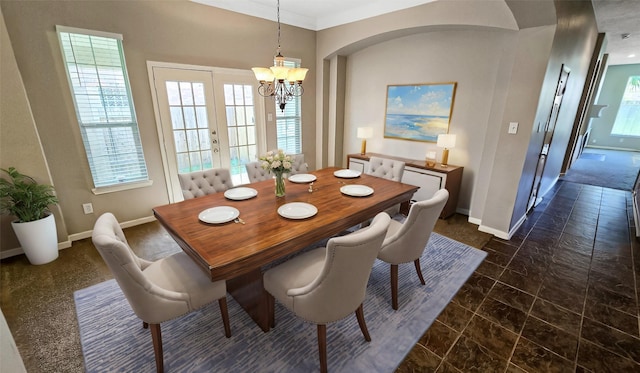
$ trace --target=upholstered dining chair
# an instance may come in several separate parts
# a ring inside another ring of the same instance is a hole
[[[401,161],[377,157],[370,157],[369,166],[366,172],[367,174],[395,181],[400,182],[404,173],[405,166],[405,162]],[[400,212],[400,204],[398,204],[384,211],[393,217]],[[361,225],[365,226],[370,223],[367,221]]]
[[[202,269],[183,251],[153,262],[139,258],[130,247],[118,222],[112,213],[104,213],[96,221],[92,235],[92,241],[112,273],[134,312],[143,322],[143,328],[150,328],[155,356],[157,372],[163,372],[163,350],[160,324],[198,309],[218,299],[226,338],[231,336],[226,297],[226,281],[212,282]]]
[[[223,168],[216,168],[188,173],[178,174],[179,180],[184,198],[185,200],[195,198],[214,193],[227,191],[227,189],[234,188],[229,169]]]
[[[392,220],[378,256],[379,259],[390,264],[390,276],[392,300],[392,309],[398,310],[398,265],[403,263],[414,262],[415,268],[421,284],[425,285],[420,265],[420,258],[426,247],[437,220],[450,195],[446,189],[440,189],[429,199],[414,203],[410,208],[409,213],[404,223]]]
[[[363,306],[367,284],[374,262],[387,230],[390,220],[389,215],[383,212],[376,215],[370,226],[345,236],[331,238],[325,247],[306,252],[266,271],[263,278],[265,288],[268,293],[269,309],[269,320],[271,327],[275,327],[275,298],[292,312],[302,319],[316,323],[321,372],[327,372],[326,324],[339,320],[355,311],[358,323],[366,341],[371,340],[364,318]]]
[[[405,162],[401,161],[377,157],[370,157],[368,170],[366,172],[367,174],[380,177],[391,180],[400,182],[402,178],[404,172],[405,166]]]
[[[294,154],[290,157],[292,157],[292,168],[290,174],[291,175],[297,174],[300,173],[306,173],[308,170],[308,165],[305,161],[303,152],[299,154]]]
[[[252,183],[265,180],[272,178],[272,176],[269,171],[262,168],[260,162],[254,161],[255,162],[250,162],[245,165],[246,170],[249,178],[249,182]]]

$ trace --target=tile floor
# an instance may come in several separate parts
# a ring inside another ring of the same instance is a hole
[[[509,242],[494,238],[483,248],[489,255],[410,353],[397,372],[640,372],[640,311],[638,302],[640,283],[640,244],[635,240],[632,215],[631,194],[624,191],[560,181],[541,205],[537,206],[513,238]]]
[[[487,258],[409,354],[396,372],[640,372],[640,349],[638,295],[640,268],[640,245],[630,237],[631,215],[631,193],[561,181],[509,242],[493,238],[485,245],[489,236],[481,232],[462,215],[439,221],[436,227],[437,232],[487,251]],[[30,266],[23,255],[3,260],[0,266],[0,304],[29,372],[84,372],[72,292],[112,277],[89,239],[75,242],[71,248],[62,250],[57,260],[45,266]],[[158,223],[150,223],[124,230],[132,247],[145,248],[137,253],[141,256],[153,260],[179,249]]]

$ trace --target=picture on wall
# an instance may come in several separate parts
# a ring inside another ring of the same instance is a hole
[[[395,138],[415,141],[436,142],[438,134],[447,134],[456,90],[456,81],[447,83],[438,83],[403,85],[388,85],[387,90],[387,98],[384,135],[385,138]]]

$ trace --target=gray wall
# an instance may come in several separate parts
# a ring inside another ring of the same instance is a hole
[[[40,183],[52,185],[53,183],[33,117],[23,82],[16,63],[15,58],[0,9],[0,168],[7,169],[12,166],[22,173],[30,176]],[[10,224],[16,217],[2,215],[0,227],[0,248],[17,248],[19,244]],[[51,210],[55,216],[59,242],[67,241],[66,226],[59,206],[52,206]]]
[[[640,138],[625,137],[619,136],[612,136],[611,132],[629,76],[640,76],[640,64],[630,64],[628,65],[617,65],[608,67],[604,80],[595,103],[600,104],[608,105],[608,107],[602,110],[600,118],[593,118],[591,121],[591,132],[589,137],[587,146],[631,150],[640,150]]]
[[[450,163],[465,167],[458,211],[469,214],[469,221],[480,225],[480,229],[504,237],[509,235],[523,217],[541,140],[536,135],[533,125],[548,114],[552,95],[562,62],[572,67],[570,88],[565,97],[558,131],[543,181],[546,189],[557,179],[581,91],[597,31],[590,1],[543,1],[532,2],[440,1],[318,32],[317,65],[330,63],[337,56],[347,56],[344,123],[318,109],[317,130],[319,140],[341,128],[344,134],[343,154],[334,153],[329,139],[318,150],[318,164],[344,165],[346,154],[358,151],[360,142],[355,138],[356,128],[365,125],[375,127],[375,138],[368,141],[368,150],[422,160],[428,150],[440,151],[434,144],[403,141],[383,138],[386,85],[453,81],[459,82],[449,131],[458,135],[458,145],[450,153]],[[317,84],[323,95],[317,95],[318,107],[336,106],[342,94],[331,85],[333,74],[343,73],[329,69],[322,72]],[[517,135],[507,134],[508,123],[514,121],[520,124]]]
[[[303,148],[311,167],[343,164],[347,153],[359,150],[359,141],[354,141],[355,128],[366,123],[382,128],[385,90],[387,84],[458,81],[458,87],[450,131],[459,135],[459,144],[451,153],[451,162],[465,167],[463,191],[458,209],[469,212],[470,220],[491,232],[506,234],[523,215],[522,202],[528,197],[527,184],[531,174],[532,150],[538,145],[533,126],[549,109],[549,100],[562,62],[572,67],[571,85],[581,85],[595,39],[595,21],[589,0],[571,1],[562,0],[512,1],[444,0],[318,32],[282,25],[284,55],[301,58],[304,66],[310,68],[303,100]],[[133,221],[151,216],[151,208],[168,202],[146,67],[147,60],[247,69],[256,65],[268,65],[275,48],[275,23],[185,1],[104,1],[40,2],[3,0],[0,4],[26,94],[24,101],[30,108],[58,194],[67,235],[88,233],[99,213],[112,210],[121,221]],[[91,193],[91,178],[79,133],[54,28],[56,24],[123,34],[126,57],[150,177],[155,182],[151,187],[97,196]],[[420,159],[433,144],[403,142],[378,138],[369,141],[369,149]],[[562,154],[554,147],[544,185],[557,178],[556,157],[561,165],[567,139],[559,135]],[[581,96],[574,86],[563,104],[563,124],[575,113],[572,95]],[[521,122],[518,135],[506,135],[509,120]],[[96,213],[84,216],[80,204],[92,201]],[[19,124],[2,121],[3,133],[16,131]],[[17,157],[9,152],[1,165],[17,163]],[[24,141],[34,141],[34,133]]]
[[[86,235],[92,228],[96,218],[103,212],[112,211],[120,221],[134,221],[152,216],[152,207],[169,203],[163,170],[146,64],[147,60],[250,70],[251,66],[270,66],[277,44],[277,28],[274,22],[227,11],[184,0],[172,1],[15,1],[3,0],[0,4],[26,94],[24,102],[31,110],[58,195],[66,226],[65,235]],[[123,34],[123,42],[144,152],[153,185],[149,187],[100,195],[91,193],[92,180],[83,148],[54,25],[61,25]],[[282,25],[282,39],[283,55],[301,59],[304,66],[310,68],[303,98],[303,151],[309,155],[310,166],[314,168],[315,140],[315,55],[316,33],[309,30]],[[3,147],[2,167],[21,163],[21,159],[36,164],[39,155],[20,145],[14,146]],[[3,133],[21,130],[21,122],[2,119]],[[19,74],[2,69],[2,86]],[[275,140],[275,122],[267,122],[267,137]],[[81,205],[87,202],[93,203],[94,214],[84,215]],[[35,142],[36,135],[34,131],[17,144]],[[10,105],[3,114],[3,118],[14,116]],[[18,148],[29,155],[13,153],[9,150]],[[275,113],[274,105],[267,101],[267,110]],[[2,250],[15,248],[3,243]]]

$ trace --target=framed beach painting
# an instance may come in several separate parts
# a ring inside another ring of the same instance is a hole
[[[387,90],[387,97],[384,134],[384,138],[395,138],[415,141],[436,142],[438,135],[448,133],[449,124],[452,111],[456,88],[456,82],[437,83],[406,85],[388,85]]]

